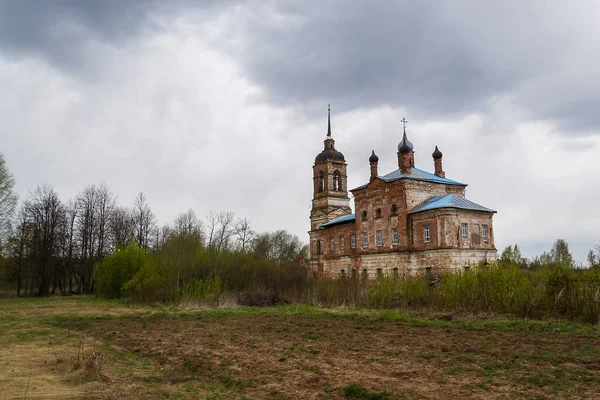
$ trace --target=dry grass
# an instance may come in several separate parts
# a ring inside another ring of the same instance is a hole
[[[600,391],[600,328],[563,322],[536,322],[517,320],[461,318],[422,315],[415,319],[398,312],[288,306],[267,308],[192,309],[149,307],[130,308],[119,302],[96,301],[90,298],[0,300],[0,398],[47,398],[94,398],[101,399],[134,398],[247,399],[278,398],[282,399],[405,398],[557,398],[594,398]]]

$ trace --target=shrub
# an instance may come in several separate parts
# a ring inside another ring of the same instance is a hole
[[[151,256],[141,249],[135,244],[131,243],[126,247],[116,251],[106,256],[103,261],[94,265],[93,277],[95,281],[95,289],[98,296],[109,298],[120,298],[122,294],[122,288],[125,282],[131,279],[140,269],[144,265],[151,262]]]
[[[129,300],[141,302],[164,301],[169,301],[170,299],[165,290],[165,280],[158,269],[155,262],[152,260],[147,260],[149,261],[144,263],[133,277],[123,284],[122,291],[123,296]]]

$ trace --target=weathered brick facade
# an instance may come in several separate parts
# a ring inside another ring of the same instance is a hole
[[[396,274],[400,276],[417,273],[430,274],[466,267],[471,264],[496,259],[492,219],[495,212],[466,199],[464,194],[466,185],[446,178],[442,166],[442,154],[436,147],[433,157],[434,175],[414,167],[414,151],[405,134],[398,148],[398,170],[384,176],[377,176],[378,157],[373,153],[369,159],[371,175],[369,183],[351,190],[355,201],[356,215],[352,214],[348,198],[346,164],[342,154],[335,149],[330,129],[322,151],[317,157],[313,166],[314,194],[311,215],[310,246],[310,265],[314,276],[336,277],[346,274],[355,274],[371,278],[383,274]]]

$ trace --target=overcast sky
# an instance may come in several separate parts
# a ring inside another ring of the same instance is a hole
[[[332,104],[332,129],[337,148],[346,155],[350,188],[367,182],[369,174],[368,158],[374,148],[380,159],[379,171],[382,175],[397,168],[396,145],[401,140],[401,117],[408,118],[408,135],[415,147],[416,167],[433,172],[432,150],[439,145],[447,177],[469,184],[466,198],[498,211],[494,223],[497,249],[517,242],[529,258],[551,248],[554,239],[566,238],[576,258],[584,262],[587,251],[600,243],[600,69],[600,2],[527,1],[289,1],[136,1],[0,0],[0,149],[16,179],[21,200],[39,184],[50,183],[65,201],[89,184],[106,182],[122,205],[132,205],[137,192],[144,191],[161,224],[169,222],[179,213],[192,208],[200,216],[222,209],[250,219],[255,231],[289,230],[307,243],[314,157],[322,150],[326,129],[327,103]]]

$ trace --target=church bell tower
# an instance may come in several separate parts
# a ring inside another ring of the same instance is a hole
[[[344,158],[343,154],[335,149],[335,142],[331,134],[331,126],[330,107],[328,107],[328,129],[323,151],[316,156],[313,168],[314,193],[312,203],[312,208],[310,217],[311,221],[311,231],[318,229],[318,225],[328,222],[336,218],[353,213],[349,205],[346,169],[347,165]]]

